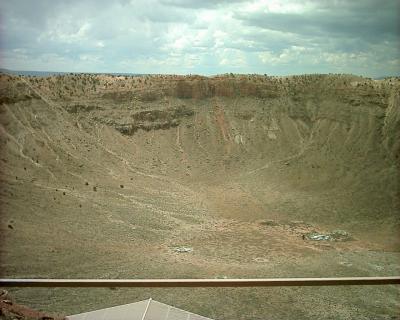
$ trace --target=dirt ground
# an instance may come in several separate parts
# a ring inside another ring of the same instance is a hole
[[[400,79],[373,80],[347,75],[314,75],[290,77],[224,76],[211,78],[168,76],[122,77],[99,75],[70,75],[39,78],[1,75],[0,79],[1,165],[0,199],[1,277],[22,278],[240,278],[370,276],[394,276],[400,274],[399,227]],[[9,289],[17,302],[42,311],[68,315],[151,298],[215,319],[400,319],[400,288],[396,286],[351,286],[347,287],[200,289]],[[340,241],[314,241],[306,236],[310,234],[331,234],[336,231],[348,235]]]

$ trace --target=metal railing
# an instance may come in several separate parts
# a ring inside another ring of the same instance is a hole
[[[0,279],[0,287],[95,287],[155,287],[159,288],[182,287],[272,287],[295,286],[331,286],[354,285],[396,285],[400,284],[400,276],[392,276],[390,277],[344,277],[322,278],[287,278],[257,279]]]

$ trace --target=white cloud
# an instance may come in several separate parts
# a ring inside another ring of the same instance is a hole
[[[314,6],[312,3],[304,1],[305,2],[293,1],[266,0],[255,0],[244,4],[242,8],[242,11],[249,13],[263,12],[284,13],[297,13],[299,14],[312,9]]]
[[[317,72],[342,72],[369,75],[400,74],[398,33],[391,31],[393,24],[393,0],[381,3],[377,0],[369,0],[362,4],[339,0],[332,2],[312,0],[297,1],[291,0],[205,1],[158,0],[118,1],[92,0],[84,1],[72,0],[68,2],[37,0],[33,6],[21,0],[0,2],[3,21],[0,31],[2,38],[1,54],[3,67],[15,69],[69,71],[102,72],[116,72],[191,73],[212,74],[229,72],[283,74]]]

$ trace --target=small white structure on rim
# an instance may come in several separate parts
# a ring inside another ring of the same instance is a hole
[[[205,317],[158,302],[150,298],[150,299],[137,302],[93,311],[74,315],[67,316],[66,320],[212,320],[212,319]]]

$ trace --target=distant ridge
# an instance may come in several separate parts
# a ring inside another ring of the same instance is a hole
[[[378,80],[383,80],[389,78],[397,78],[400,76],[398,75],[392,75],[388,76],[382,76],[373,78],[373,79]]]
[[[34,76],[45,77],[45,76],[54,75],[61,74],[59,75],[66,74],[68,73],[64,72],[60,72],[42,71],[25,71],[13,70],[2,68],[0,68],[0,72],[14,75]]]
[[[15,75],[31,76],[40,77],[45,77],[55,75],[64,75],[72,73],[73,74],[99,74],[114,75],[119,76],[117,75],[128,76],[139,76],[146,75],[146,74],[124,73],[111,73],[103,72],[105,73],[99,72],[100,73],[82,72],[68,72],[46,71],[32,71],[16,70],[12,70],[4,68],[0,68],[0,73],[5,73]]]
[[[44,77],[56,75],[79,74],[107,75],[122,76],[138,76],[153,75],[146,73],[134,73],[124,72],[120,73],[116,72],[68,72],[46,71],[32,71],[16,70],[12,70],[4,68],[0,68],[0,73],[3,73],[15,75],[30,76],[40,77]],[[383,75],[385,76],[374,77],[371,79],[378,80],[383,80],[389,78],[395,78],[400,77],[400,75]],[[371,78],[366,76],[360,76],[366,78]],[[285,75],[288,76],[296,76],[294,75]],[[269,76],[274,76],[273,74]]]

